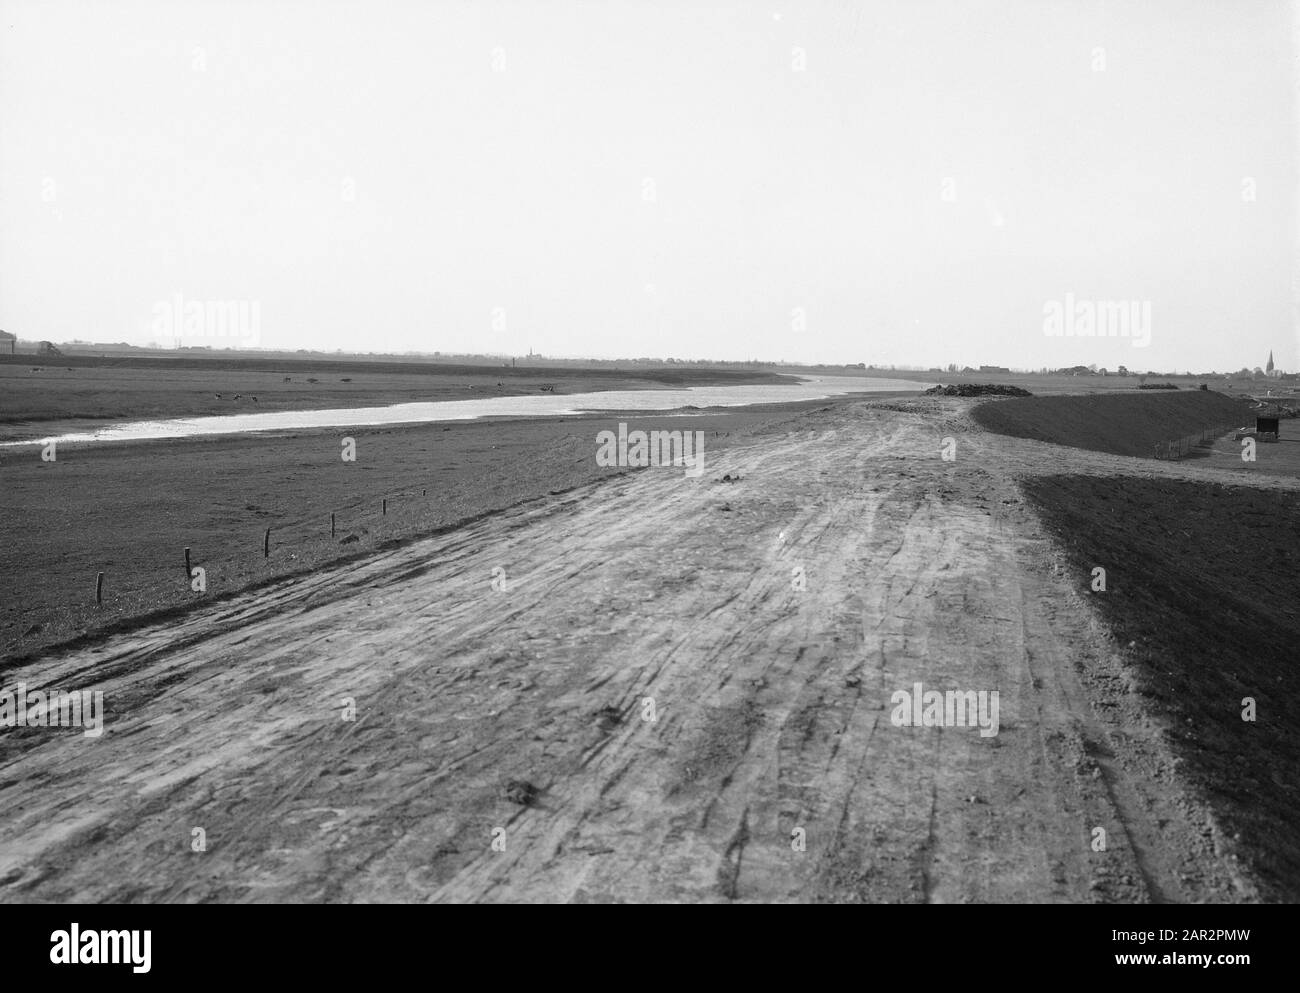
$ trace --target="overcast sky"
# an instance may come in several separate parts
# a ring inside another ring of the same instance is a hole
[[[545,2],[23,2],[0,1],[0,326],[26,339],[155,341],[160,302],[237,300],[257,304],[264,347],[452,351],[921,364],[1226,369],[1263,365],[1271,348],[1280,367],[1300,368],[1297,316],[1297,17],[1292,5],[1265,0],[1078,2]],[[1070,292],[1076,300],[1150,303],[1150,339],[1047,336],[1044,316]]]

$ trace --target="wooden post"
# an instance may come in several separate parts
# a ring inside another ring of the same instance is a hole
[[[427,489],[422,489],[422,496],[427,496]]]
[[[336,529],[335,513],[331,511],[331,536],[332,540],[335,537]]]
[[[271,528],[267,527],[265,531],[264,540],[264,558],[269,557],[269,544],[271,532]]]
[[[102,604],[102,589],[104,574],[102,571],[97,573],[96,588],[96,604]]]
[[[192,574],[191,565],[191,550],[188,546],[184,548],[185,571],[187,582],[191,579]]]
[[[381,515],[386,515],[386,504],[387,502],[385,497],[382,501]]]

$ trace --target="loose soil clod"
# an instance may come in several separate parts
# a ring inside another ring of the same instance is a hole
[[[515,780],[508,781],[505,788],[505,798],[513,803],[524,806],[529,807],[535,804],[540,792],[536,786],[524,780]]]

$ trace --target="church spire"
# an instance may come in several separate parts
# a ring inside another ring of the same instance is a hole
[[[1268,373],[1272,373],[1274,369],[1274,363],[1273,354],[1271,350],[1269,356],[1265,371]]]

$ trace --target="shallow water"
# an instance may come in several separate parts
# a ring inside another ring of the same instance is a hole
[[[906,380],[835,376],[831,377],[806,377],[798,384],[731,386],[707,386],[662,390],[623,390],[560,395],[547,394],[399,404],[385,406],[274,412],[116,423],[88,432],[76,432],[17,442],[0,443],[0,447],[56,443],[79,443],[136,441],[283,430],[441,422],[491,417],[533,417],[574,415],[594,411],[646,410],[667,411],[687,407],[735,407],[820,399],[845,394],[921,390],[932,384]]]

